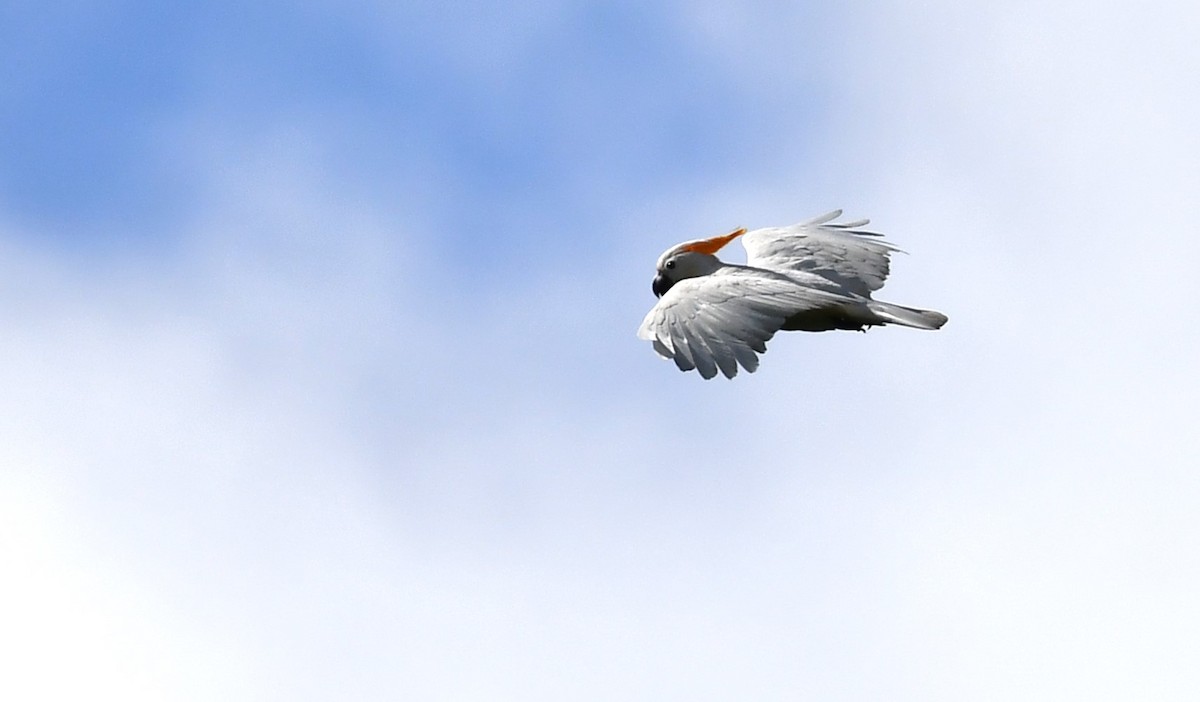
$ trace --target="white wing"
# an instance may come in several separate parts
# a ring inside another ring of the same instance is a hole
[[[833,284],[827,288],[867,297],[882,286],[889,273],[889,254],[899,249],[878,238],[878,234],[860,230],[869,220],[835,223],[831,221],[841,215],[840,209],[815,219],[788,227],[766,228],[748,232],[741,238],[748,255],[748,265],[786,273],[800,271],[817,275]],[[807,282],[811,282],[811,276],[805,276]]]
[[[719,370],[729,379],[737,374],[739,364],[750,373],[758,367],[758,354],[766,351],[765,343],[781,328],[786,319],[797,313],[847,301],[845,297],[804,286],[784,276],[770,272],[729,265],[710,275],[682,280],[671,287],[646,316],[638,332],[639,338],[650,340],[659,356],[670,359],[683,371],[695,369],[706,379],[714,377]]]

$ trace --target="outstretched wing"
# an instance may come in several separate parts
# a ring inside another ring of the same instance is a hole
[[[889,273],[889,255],[899,249],[880,239],[878,234],[858,229],[869,223],[867,219],[838,223],[832,221],[841,215],[840,209],[814,219],[787,227],[765,228],[748,232],[741,238],[748,255],[747,265],[783,272],[802,271],[818,275],[836,285],[839,290],[865,296],[882,287]]]
[[[646,316],[638,332],[639,338],[652,341],[655,350],[662,357],[674,360],[682,371],[696,369],[707,380],[721,371],[728,379],[737,375],[739,365],[752,373],[758,368],[758,354],[765,352],[765,344],[781,327],[787,318],[800,312],[846,302],[846,298],[802,285],[781,275],[731,265],[711,275],[682,280],[672,287]]]

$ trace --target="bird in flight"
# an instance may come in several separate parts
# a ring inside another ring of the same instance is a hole
[[[637,337],[652,342],[654,350],[665,359],[672,359],[681,371],[696,370],[707,380],[719,372],[732,379],[740,367],[754,373],[766,343],[778,331],[864,330],[871,326],[890,324],[935,331],[949,320],[944,314],[870,299],[871,293],[882,287],[889,272],[889,255],[898,250],[875,233],[861,230],[870,220],[837,222],[841,209],[797,225],[752,230],[739,229],[725,235],[678,244],[660,255],[652,289],[659,300],[642,321]],[[714,254],[739,236],[747,253],[746,265],[725,263]]]

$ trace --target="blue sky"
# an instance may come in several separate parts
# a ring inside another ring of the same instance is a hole
[[[1187,4],[1011,4],[572,3],[168,5],[78,2],[9,4],[0,19],[0,525],[0,556],[13,574],[0,583],[0,694],[9,699],[670,699],[727,700],[1195,699],[1200,584],[1194,311],[1200,103],[1195,96],[1197,11]],[[757,374],[713,383],[677,371],[635,338],[659,252],[683,239],[804,219],[840,206],[905,248],[880,299],[943,310],[952,321],[936,335],[897,330],[776,337]]]
[[[565,243],[571,237],[551,237],[518,224],[529,212],[575,214],[575,221],[605,213],[593,204],[598,186],[625,200],[651,183],[671,182],[682,188],[712,181],[713,174],[750,173],[779,158],[766,136],[783,122],[792,130],[820,122],[820,110],[780,115],[781,103],[821,104],[823,88],[813,79],[750,87],[673,21],[674,8],[637,4],[573,4],[517,9],[486,3],[398,10],[382,5],[356,8],[222,5],[154,10],[134,2],[56,12],[40,8],[14,12],[8,54],[21,70],[9,81],[4,119],[9,153],[3,185],[17,215],[59,223],[64,237],[71,237],[78,223],[113,220],[126,226],[111,236],[134,236],[132,229],[161,230],[183,207],[194,206],[195,162],[177,131],[191,126],[240,150],[245,140],[283,138],[282,148],[311,148],[329,179],[370,188],[374,197],[428,183],[455,194],[435,214],[454,232],[501,227],[506,246],[494,247],[470,234],[450,235],[455,247],[469,241],[491,254]]]

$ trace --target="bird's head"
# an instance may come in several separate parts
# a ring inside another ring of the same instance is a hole
[[[682,243],[669,249],[660,256],[657,265],[657,273],[653,281],[652,290],[657,297],[662,297],[673,285],[681,280],[708,275],[717,270],[722,264],[714,254],[735,238],[745,233],[745,228],[721,236]]]

